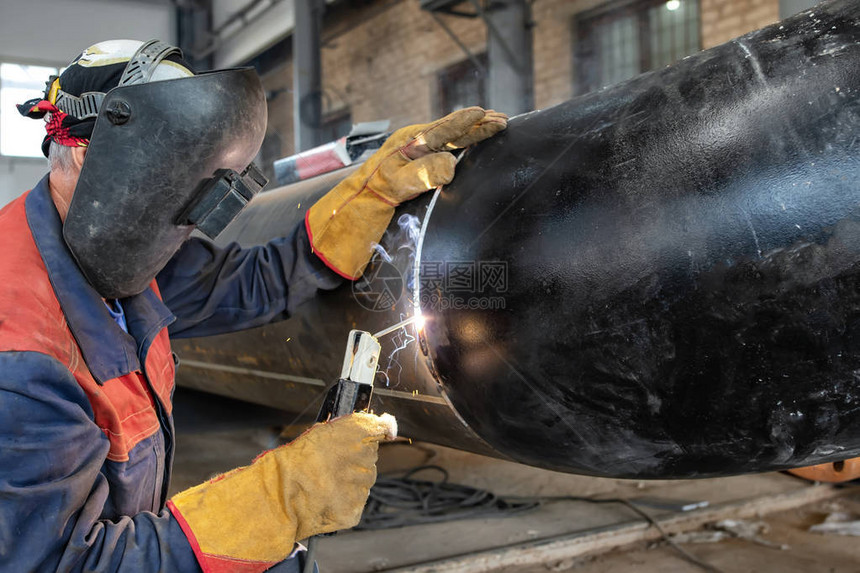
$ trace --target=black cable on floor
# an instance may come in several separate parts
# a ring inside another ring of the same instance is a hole
[[[663,541],[680,554],[682,558],[694,565],[710,573],[723,573],[720,569],[696,557],[676,543],[655,519],[649,514],[629,500],[621,498],[596,498],[576,496],[548,496],[535,498],[523,497],[513,497],[508,499],[516,500],[522,502],[538,500],[541,504],[550,502],[565,501],[577,501],[597,504],[610,503],[624,505],[639,515],[659,532]]]
[[[374,530],[473,518],[500,517],[536,508],[541,502],[531,500],[515,502],[497,496],[488,491],[448,482],[449,473],[438,465],[424,465],[410,470],[401,477],[380,476],[372,488],[360,522],[355,529]],[[429,481],[412,478],[417,472],[434,471],[442,474],[442,481]]]
[[[374,530],[473,518],[502,517],[536,508],[546,503],[564,501],[576,501],[599,504],[609,503],[625,505],[658,530],[662,539],[684,559],[710,573],[722,573],[719,569],[697,558],[676,543],[652,516],[628,500],[620,498],[598,498],[571,496],[529,497],[512,496],[498,497],[488,491],[448,482],[449,473],[444,469],[434,465],[423,465],[410,470],[401,477],[380,476],[372,488],[360,522],[355,529]],[[442,481],[430,481],[414,479],[414,474],[429,470],[442,473]]]

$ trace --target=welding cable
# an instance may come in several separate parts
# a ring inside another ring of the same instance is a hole
[[[699,559],[677,544],[653,517],[627,499],[617,498],[596,498],[576,496],[545,496],[535,497],[513,496],[499,497],[488,491],[448,482],[449,473],[437,465],[422,465],[407,471],[402,477],[380,476],[372,488],[360,522],[354,529],[374,530],[442,522],[461,519],[496,517],[502,517],[536,508],[547,503],[567,501],[575,501],[599,504],[621,504],[633,511],[659,532],[662,540],[678,553],[685,560],[709,573],[723,573],[717,568]],[[415,480],[412,476],[424,470],[433,470],[442,474],[442,481]]]
[[[540,502],[510,502],[487,491],[447,482],[449,475],[445,469],[434,465],[424,465],[409,470],[401,477],[380,476],[372,488],[360,521],[355,530],[377,530],[471,518],[503,517],[515,513],[533,509],[539,506]],[[304,573],[312,573],[316,557],[318,536],[309,540]],[[427,470],[435,470],[442,474],[442,481],[427,481],[412,479],[413,474]]]
[[[514,502],[497,496],[488,491],[448,482],[449,473],[438,465],[424,465],[407,471],[402,477],[380,476],[372,489],[360,521],[355,529],[374,530],[471,518],[501,517],[533,509],[541,504],[535,501]],[[413,479],[414,474],[425,471],[435,471],[442,474],[441,482]]]
[[[683,559],[709,573],[723,573],[720,569],[696,557],[676,543],[671,537],[651,515],[627,499],[619,498],[596,498],[577,496],[546,496],[538,497],[512,496],[508,500],[524,503],[529,501],[541,503],[541,505],[552,502],[573,501],[601,504],[607,503],[624,505],[644,519],[649,525],[654,527],[660,534],[662,540],[678,553]]]

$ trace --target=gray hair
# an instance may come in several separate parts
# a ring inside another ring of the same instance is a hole
[[[52,140],[50,143],[48,160],[51,171],[56,171],[67,172],[73,170],[74,161],[72,155],[72,148],[68,146],[64,146],[59,144]]]

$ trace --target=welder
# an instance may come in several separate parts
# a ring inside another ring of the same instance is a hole
[[[191,234],[194,228],[215,236],[266,182],[251,164],[265,133],[266,105],[260,81],[251,70],[229,70],[194,74],[177,49],[162,42],[104,41],[85,50],[36,98],[18,107],[22,114],[47,121],[43,149],[51,170],[36,186],[0,211],[0,458],[0,571],[43,571],[299,571],[301,555],[298,539],[355,525],[374,479],[378,443],[395,431],[387,418],[357,413],[314,426],[293,442],[262,454],[251,463],[167,499],[174,449],[172,407],[175,361],[168,338],[214,335],[285,319],[306,299],[361,275],[397,204],[452,179],[456,160],[450,151],[482,140],[505,128],[506,116],[479,108],[462,109],[434,123],[398,129],[371,159],[309,209],[303,225],[262,246],[244,249],[235,244],[222,248]]]

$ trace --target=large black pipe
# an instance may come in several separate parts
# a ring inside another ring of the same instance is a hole
[[[428,194],[400,208],[382,242],[391,254],[390,264],[377,257],[364,275],[367,280],[345,284],[335,291],[323,293],[300,308],[289,320],[242,333],[173,342],[181,360],[176,380],[182,385],[284,409],[292,414],[285,420],[297,419],[312,420],[321,406],[324,389],[339,376],[348,334],[353,327],[376,332],[414,313],[409,279],[413,271],[416,242],[396,221],[407,214],[421,223],[433,194]],[[414,330],[408,329],[382,338],[381,375],[377,377],[372,406],[374,411],[397,415],[402,435],[500,457],[507,457],[487,445],[465,425],[440,392],[414,337]],[[246,246],[261,244],[300,225],[307,208],[352,170],[347,169],[259,195],[219,237],[218,243],[237,241]],[[391,298],[381,296],[386,288],[393,289]]]
[[[514,118],[506,132],[465,155],[454,182],[443,193],[411,203],[399,212],[415,214],[425,229],[417,244],[394,223],[383,244],[394,256],[393,265],[408,278],[417,264],[417,284],[405,285],[399,301],[382,313],[362,309],[347,287],[309,304],[291,321],[239,335],[191,342],[182,352],[193,360],[182,380],[225,393],[301,409],[336,374],[347,330],[353,326],[372,330],[413,312],[414,286],[427,321],[424,338],[397,354],[387,372],[392,385],[379,394],[377,409],[394,410],[412,436],[558,470],[616,477],[699,477],[794,467],[860,455],[860,160],[860,6],[856,0],[829,3],[661,70],[540,112]],[[250,245],[281,233],[328,184],[322,181],[268,195],[232,228],[232,237]],[[302,385],[296,375],[315,380]]]

